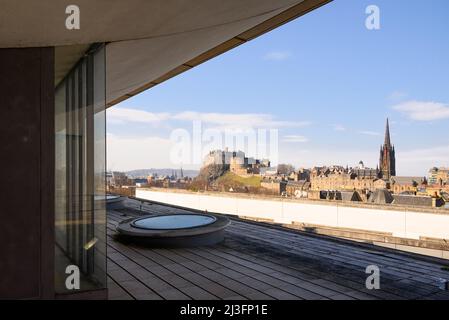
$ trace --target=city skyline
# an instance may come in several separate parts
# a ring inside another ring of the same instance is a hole
[[[404,1],[377,1],[381,14],[381,30],[369,31],[364,26],[366,1],[348,3],[339,1],[322,8],[319,15],[313,12],[302,19],[293,22],[128,100],[108,110],[108,169],[125,171],[149,167],[162,168],[179,166],[169,165],[170,133],[177,128],[191,129],[193,120],[201,120],[206,128],[252,127],[257,128],[275,128],[279,130],[279,162],[291,163],[297,167],[307,167],[336,164],[354,166],[361,160],[369,167],[376,167],[379,157],[378,150],[383,141],[384,120],[389,117],[391,126],[391,137],[396,147],[397,175],[426,176],[430,167],[449,166],[449,146],[445,134],[449,119],[449,95],[446,89],[449,63],[445,57],[449,54],[449,45],[445,39],[444,29],[446,1],[435,1],[432,8],[424,8],[418,4]],[[186,163],[185,168],[198,169],[198,165],[189,167]]]

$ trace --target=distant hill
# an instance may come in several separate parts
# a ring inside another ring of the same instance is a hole
[[[171,175],[175,172],[180,178],[181,174],[181,170],[179,169],[172,169],[168,168],[158,169],[153,168],[149,169],[141,169],[133,170],[126,172],[127,175],[132,178],[145,177],[150,176],[148,175],[156,174],[160,176],[165,175]],[[197,176],[199,172],[198,170],[184,170],[183,168],[183,175],[188,177],[192,177],[192,178]]]

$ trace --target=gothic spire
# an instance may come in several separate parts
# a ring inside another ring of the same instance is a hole
[[[394,148],[391,144],[391,140],[389,128],[389,119],[387,118],[386,124],[385,135],[385,139],[384,144],[381,150],[379,165],[380,174],[383,179],[388,179],[391,177],[396,175],[396,165],[395,152]]]
[[[389,127],[389,122],[388,117],[386,123],[385,138],[384,145],[391,146],[390,134]]]

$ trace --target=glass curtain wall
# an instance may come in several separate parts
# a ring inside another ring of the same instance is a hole
[[[55,162],[55,233],[56,238],[55,253],[55,293],[74,293],[78,291],[93,290],[106,287],[106,210],[105,206],[106,190],[106,160],[105,87],[105,49],[103,45],[96,45],[86,55],[57,87],[55,95],[55,147],[56,151]],[[79,289],[75,283],[76,270],[79,270],[80,278]]]

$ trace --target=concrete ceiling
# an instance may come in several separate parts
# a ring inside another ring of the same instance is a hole
[[[75,45],[59,46],[55,48],[55,88],[59,83],[65,76],[74,66],[79,60],[83,56],[90,46],[89,44],[83,44],[79,45]]]
[[[201,63],[322,5],[332,0],[150,0],[77,0],[76,2],[63,0],[2,0],[0,15],[0,48],[23,47],[56,46],[56,80],[61,79],[83,54],[91,43],[106,42],[107,98],[108,107],[166,80]],[[65,26],[65,21],[68,15],[64,12],[67,6],[75,3],[80,9],[80,30],[68,30]]]

